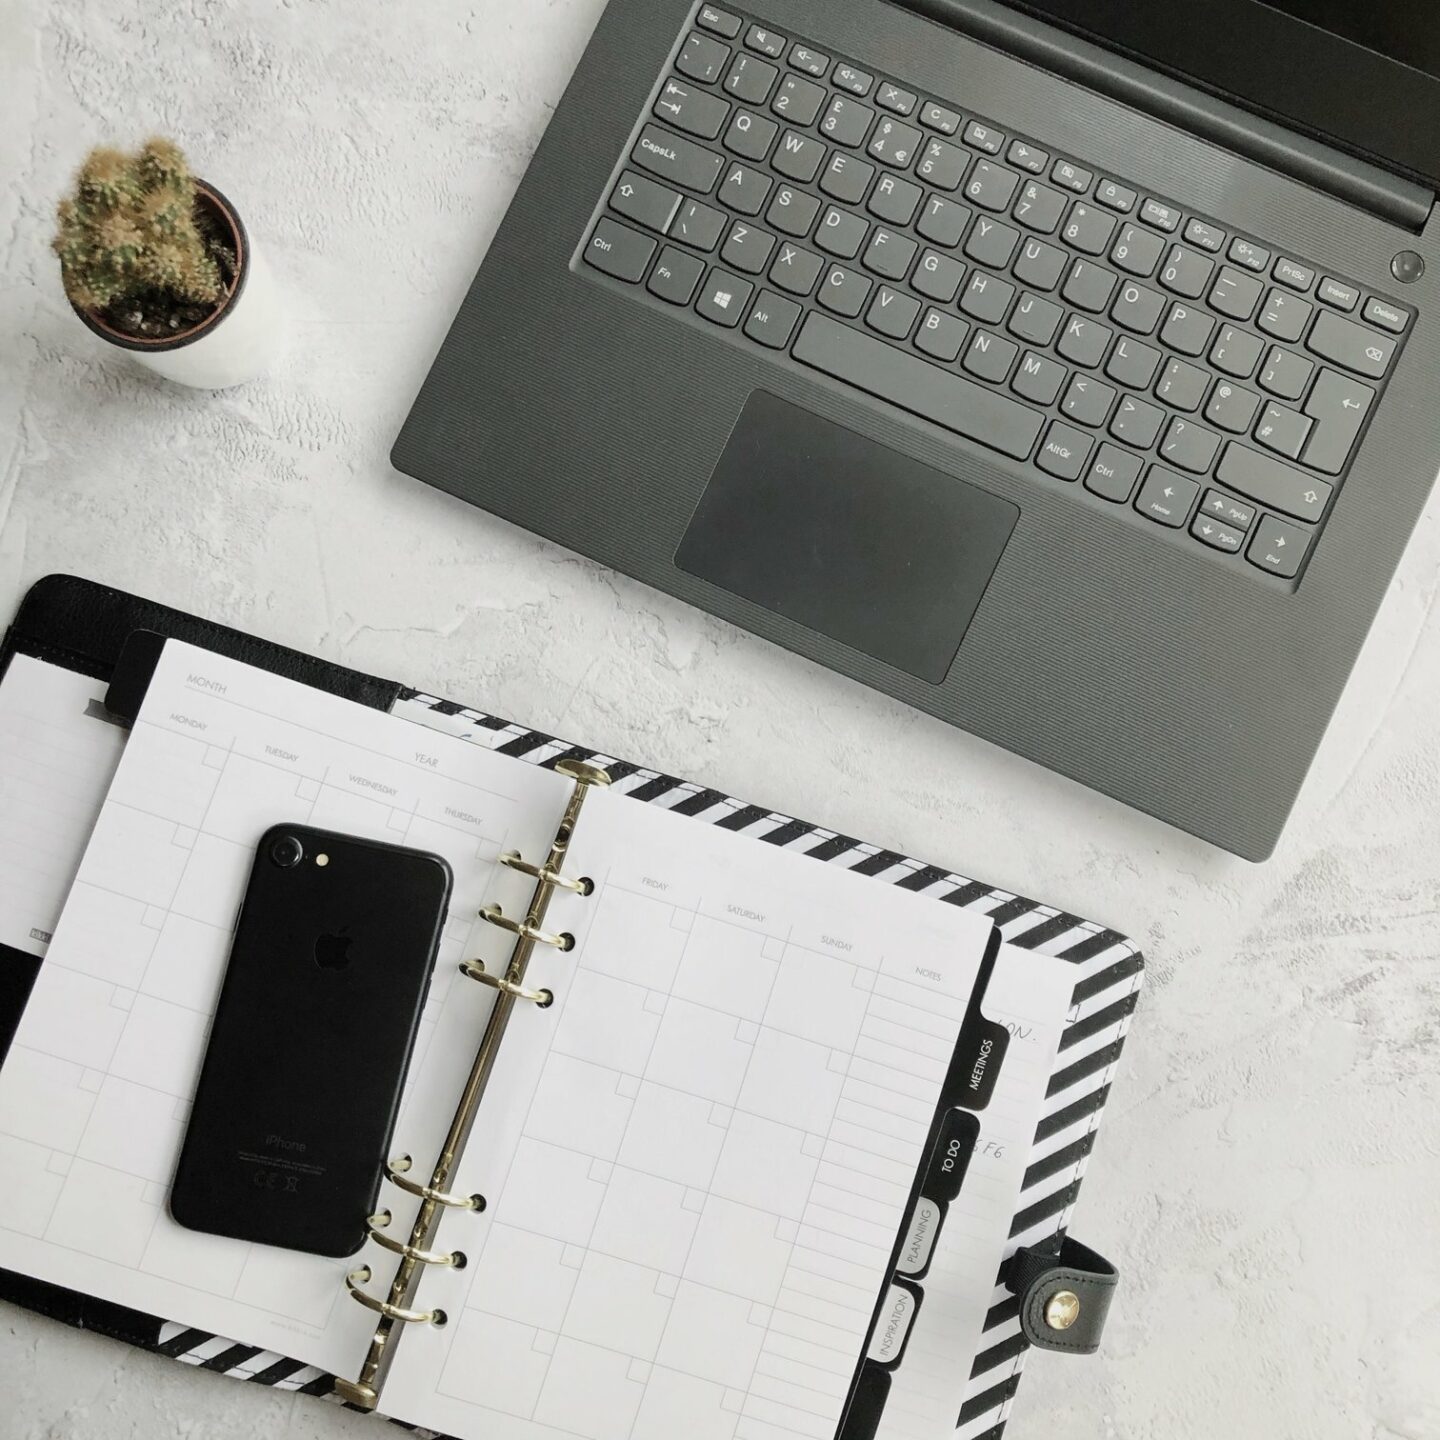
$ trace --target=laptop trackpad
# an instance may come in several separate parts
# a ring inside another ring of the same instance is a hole
[[[675,556],[678,568],[930,683],[943,681],[1021,512],[1015,505],[762,391],[749,399]]]

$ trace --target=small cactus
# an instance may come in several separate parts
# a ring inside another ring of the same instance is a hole
[[[178,307],[213,309],[226,294],[221,262],[231,260],[203,230],[196,211],[196,185],[183,154],[171,141],[155,138],[132,156],[110,148],[94,149],[80,169],[73,194],[60,203],[54,249],[59,258],[65,292],[76,307],[94,313],[131,308],[131,327],[148,332],[155,328],[141,313]]]

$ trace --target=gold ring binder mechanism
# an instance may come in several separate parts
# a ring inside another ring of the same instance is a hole
[[[370,1266],[364,1265],[346,1275],[346,1289],[355,1300],[381,1317],[357,1380],[336,1380],[336,1393],[348,1403],[367,1410],[374,1410],[403,1324],[445,1325],[445,1311],[412,1308],[424,1266],[464,1267],[465,1254],[430,1249],[444,1209],[484,1210],[484,1196],[451,1194],[448,1188],[471,1131],[516,1001],[527,1001],[543,1008],[554,1001],[550,990],[527,988],[522,982],[537,943],[568,951],[574,944],[573,935],[549,933],[542,928],[551,898],[560,888],[585,897],[594,890],[590,880],[563,875],[561,869],[589,788],[610,784],[608,772],[585,762],[565,760],[554,768],[575,783],[545,862],[535,866],[512,851],[500,856],[502,864],[537,881],[523,921],[506,917],[496,905],[481,911],[484,920],[516,936],[503,976],[486,972],[482,962],[468,959],[459,967],[465,975],[497,990],[496,1002],[428,1184],[410,1177],[411,1157],[401,1155],[385,1168],[388,1181],[422,1201],[407,1241],[384,1233],[392,1218],[387,1210],[370,1217],[369,1238],[401,1259],[384,1300],[361,1288],[373,1278]]]

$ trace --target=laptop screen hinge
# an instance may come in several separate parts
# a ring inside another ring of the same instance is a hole
[[[1414,233],[1424,229],[1436,200],[1434,190],[1258,115],[1167,74],[1152,69],[993,0],[896,0],[901,6],[1085,86]]]

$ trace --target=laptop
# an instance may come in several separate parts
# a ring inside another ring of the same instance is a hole
[[[1134,0],[611,0],[394,447],[398,469],[1253,861],[1271,854],[1440,466],[1435,285],[1440,282],[1440,11],[1403,0],[1212,0],[1198,8]]]

